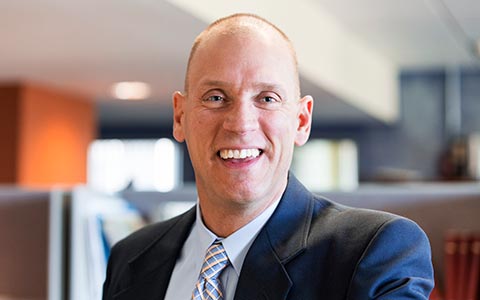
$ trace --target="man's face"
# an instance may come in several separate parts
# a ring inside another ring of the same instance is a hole
[[[298,89],[295,68],[291,53],[285,41],[277,34],[261,32],[255,33],[250,32],[234,35],[218,35],[208,38],[201,44],[191,62],[188,79],[188,90],[185,96],[177,92],[174,96],[174,135],[178,142],[186,141],[192,163],[194,168],[200,201],[209,201],[215,205],[254,206],[261,210],[280,197],[286,185],[288,171],[292,157],[294,144],[301,145],[305,143],[309,134],[313,101],[310,96],[298,100]]]

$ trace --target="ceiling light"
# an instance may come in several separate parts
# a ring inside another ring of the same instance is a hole
[[[147,83],[134,81],[128,82],[120,82],[116,83],[112,86],[111,91],[112,96],[118,99],[125,100],[140,100],[148,98],[150,96],[151,92],[150,86]]]

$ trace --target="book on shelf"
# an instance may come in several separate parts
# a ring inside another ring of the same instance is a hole
[[[445,240],[445,300],[478,300],[480,296],[478,292],[479,283],[480,261],[480,237],[479,233],[474,233],[470,231],[451,231],[447,233]]]
[[[478,300],[480,297],[479,289],[480,281],[480,232],[474,235],[469,248],[471,257],[470,262],[470,266],[467,289],[466,300]]]
[[[445,300],[456,300],[457,273],[458,261],[458,249],[459,245],[458,240],[459,237],[457,232],[451,231],[447,233],[445,240],[444,254],[445,262],[445,285],[444,290]]]

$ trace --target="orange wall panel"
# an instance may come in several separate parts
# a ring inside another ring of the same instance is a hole
[[[18,184],[32,186],[70,185],[86,182],[87,146],[95,139],[96,131],[96,121],[94,107],[94,103],[83,97],[31,85],[22,87],[22,95],[19,133],[18,170]]]
[[[17,143],[18,131],[17,133],[18,125],[18,108],[19,100],[18,102],[19,88],[15,85],[5,85],[0,87],[0,184],[5,183],[14,183],[17,179]]]

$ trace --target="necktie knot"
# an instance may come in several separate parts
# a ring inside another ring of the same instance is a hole
[[[208,248],[202,267],[198,281],[193,292],[192,299],[213,300],[219,300],[223,299],[223,288],[219,278],[222,271],[228,266],[229,262],[226,252],[223,246],[220,242],[216,241]]]
[[[203,264],[201,272],[201,276],[205,278],[211,278],[218,277],[220,273],[228,264],[228,258],[226,254],[225,250],[222,244],[217,242],[211,245],[208,250]]]

